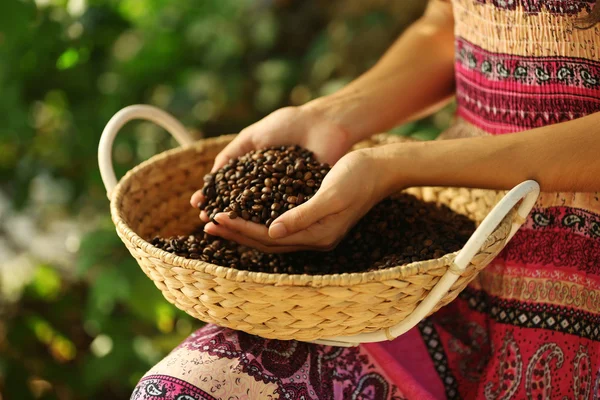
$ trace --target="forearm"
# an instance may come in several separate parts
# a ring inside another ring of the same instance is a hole
[[[387,130],[406,121],[448,99],[452,96],[454,88],[453,62],[454,58],[453,33],[453,21],[450,6],[437,0],[433,0],[424,16],[408,29],[373,68],[344,88],[334,94],[308,103],[305,107],[315,109],[325,114],[344,128],[355,142],[379,132]]]
[[[375,150],[375,158],[386,167],[387,187],[391,192],[407,186],[448,186],[499,189],[508,189],[527,179],[534,179],[540,184],[543,191],[587,192],[600,190],[600,137],[597,132],[600,121],[600,112],[577,120],[522,132],[494,137],[473,138],[392,145]]]

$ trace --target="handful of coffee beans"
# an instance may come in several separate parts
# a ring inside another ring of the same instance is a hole
[[[437,258],[460,249],[475,229],[474,222],[446,207],[424,202],[409,194],[400,194],[379,203],[356,224],[334,250],[326,252],[306,251],[282,254],[268,254],[204,233],[200,227],[193,235],[153,239],[152,244],[162,249],[181,256],[227,267],[258,272],[300,274],[326,274],[358,272],[383,269],[412,262]],[[200,208],[208,213],[212,220],[218,212],[228,212],[230,218],[240,218],[267,225],[284,212],[310,199],[318,189],[330,167],[317,161],[311,152],[295,145],[254,151],[230,162],[217,172],[206,176],[203,191],[205,198]]]
[[[330,169],[329,165],[320,163],[315,158],[313,153],[298,146],[282,146],[253,151],[241,157],[232,160],[217,172],[205,176],[203,190],[204,200],[198,207],[207,212],[212,221],[216,213],[227,212],[232,219],[239,217],[269,226],[282,213],[309,200],[319,188],[323,179]]]

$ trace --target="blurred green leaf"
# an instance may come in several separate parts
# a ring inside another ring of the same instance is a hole
[[[125,301],[129,298],[130,292],[130,286],[125,277],[116,267],[102,269],[94,279],[91,288],[90,298],[91,305],[94,309],[99,310],[100,314],[109,315],[112,311],[118,301]]]
[[[113,256],[123,254],[122,243],[113,229],[99,229],[85,235],[81,241],[78,255],[77,270],[78,274],[82,275],[94,266],[100,264],[109,265]]]
[[[46,265],[41,265],[37,267],[33,280],[30,285],[37,296],[41,297],[47,301],[52,301],[56,299],[59,294],[62,284],[62,280],[58,272],[50,266]]]
[[[69,69],[76,65],[80,60],[80,56],[77,50],[73,48],[68,48],[65,52],[61,54],[57,61],[57,68],[61,70]]]

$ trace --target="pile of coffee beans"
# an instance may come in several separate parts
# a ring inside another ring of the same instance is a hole
[[[460,249],[475,229],[474,222],[464,216],[455,213],[447,207],[424,202],[409,194],[402,194],[383,201],[374,207],[348,234],[333,251],[325,252],[314,252],[306,251],[282,254],[268,254],[215,237],[208,235],[200,230],[195,235],[167,238],[155,238],[152,242],[155,246],[184,257],[195,259],[227,267],[258,272],[300,274],[329,274],[349,272],[361,272],[381,269],[413,262],[437,258]]]
[[[319,188],[323,179],[330,169],[329,165],[317,162],[313,153],[298,146],[282,146],[253,151],[241,157],[232,160],[217,172],[205,176],[203,189],[204,201],[198,205],[200,209],[206,211],[211,219],[219,212],[227,212],[232,219],[239,217],[257,223],[269,225],[282,213],[309,200]]]
[[[328,252],[306,251],[282,254],[268,254],[204,233],[200,227],[193,235],[167,238],[155,237],[151,244],[181,256],[231,268],[259,272],[301,274],[327,274],[357,272],[381,269],[413,262],[437,258],[460,249],[475,229],[474,222],[446,207],[424,202],[409,194],[402,194],[380,202],[356,224],[336,248]],[[327,164],[319,163],[311,152],[296,146],[283,146],[254,151],[231,161],[218,171],[204,176],[204,200],[198,207],[208,213],[211,220],[218,212],[228,212],[231,219],[240,218],[269,226],[279,215],[310,199],[317,191],[330,168]]]

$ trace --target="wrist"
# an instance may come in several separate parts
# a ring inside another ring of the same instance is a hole
[[[380,190],[386,197],[410,187],[419,186],[423,184],[423,180],[422,173],[428,169],[424,165],[423,149],[425,142],[412,142],[410,143],[403,143],[386,145],[372,149],[374,161],[374,167],[378,171]]]
[[[359,106],[355,96],[345,93],[343,89],[331,95],[318,98],[300,106],[305,111],[313,113],[326,120],[345,132],[351,145],[355,144],[371,135],[363,130],[360,125],[353,121],[358,117],[359,111]]]

